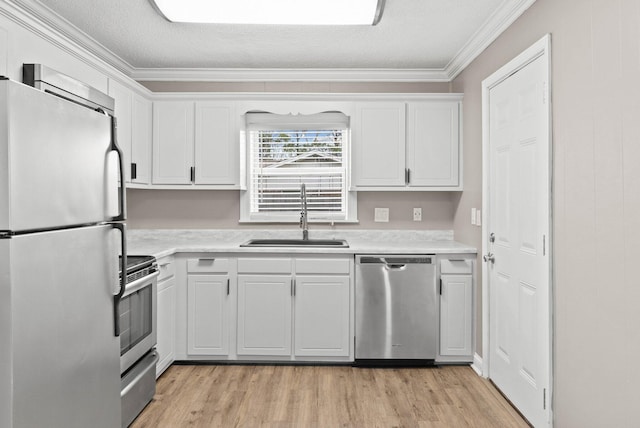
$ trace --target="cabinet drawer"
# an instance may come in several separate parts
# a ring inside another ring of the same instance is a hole
[[[289,258],[243,258],[238,260],[238,273],[277,273],[288,274],[292,272],[292,260]]]
[[[350,259],[296,259],[296,274],[339,274],[350,275]]]
[[[159,271],[158,282],[159,282],[172,277],[175,275],[175,264],[173,258],[164,258],[157,261]]]
[[[473,266],[471,259],[454,258],[450,259],[441,260],[440,265],[440,270],[441,274],[471,274]]]
[[[227,273],[229,270],[229,260],[225,258],[205,257],[194,259],[189,259],[187,262],[187,273]]]

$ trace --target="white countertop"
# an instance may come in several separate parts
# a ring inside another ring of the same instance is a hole
[[[252,253],[347,254],[444,254],[477,253],[476,248],[454,241],[452,231],[384,230],[343,230],[331,231],[310,229],[310,239],[345,239],[349,243],[349,248],[269,247],[239,247],[249,239],[280,238],[301,238],[301,231],[269,229],[257,230],[165,229],[128,229],[128,254],[151,255],[160,258],[178,252],[203,253],[209,252],[224,253]]]

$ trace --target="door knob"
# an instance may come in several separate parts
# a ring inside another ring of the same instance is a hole
[[[488,254],[483,256],[484,263],[485,262],[491,262],[493,264],[495,262],[495,258],[493,254],[491,253]]]

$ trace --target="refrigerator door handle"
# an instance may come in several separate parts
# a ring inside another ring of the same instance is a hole
[[[125,170],[124,172],[125,165],[124,154],[117,142],[117,120],[114,116],[110,116],[111,120],[111,143],[110,150],[117,153],[119,160],[119,176],[120,180],[119,197],[119,214],[115,217],[111,219],[114,221],[122,221],[126,219],[126,205],[125,182]]]
[[[126,230],[126,225],[122,223],[113,222],[108,224],[114,228],[119,230],[121,234],[121,240],[120,277],[120,285],[118,293],[114,295],[114,303],[113,307],[114,321],[114,333],[116,337],[120,337],[120,319],[119,308],[120,302],[125,292],[127,277],[126,273],[127,259]]]

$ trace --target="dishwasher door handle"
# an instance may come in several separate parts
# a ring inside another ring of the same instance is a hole
[[[405,264],[394,264],[389,263],[385,264],[385,266],[386,269],[392,271],[401,271],[406,269],[407,265]]]

